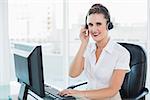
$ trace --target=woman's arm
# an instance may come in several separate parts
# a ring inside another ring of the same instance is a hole
[[[80,36],[81,44],[79,49],[70,67],[69,76],[75,78],[73,77],[78,77],[76,76],[81,75],[79,74],[83,71],[84,67],[84,57],[83,56],[89,40],[89,35],[86,35],[86,33],[87,29],[83,28],[81,28],[80,32]]]
[[[80,46],[79,50],[76,55],[70,67],[69,76],[75,78],[73,77],[77,77],[79,75],[81,75],[79,74],[83,71],[84,67],[84,57],[83,56],[86,46],[87,45],[82,43]]]
[[[81,90],[81,94],[83,91],[83,95],[88,98],[91,99],[100,99],[109,98],[115,96],[119,91],[122,85],[125,75],[126,71],[125,70],[121,70],[117,69],[118,70],[114,70],[112,77],[112,79],[109,87],[107,88],[94,90],[82,91]]]
[[[92,90],[78,91],[80,90],[70,90],[72,89],[62,91],[60,94],[61,95],[76,96],[81,97],[85,97],[89,99],[93,99],[96,100],[108,98],[115,96],[119,91],[123,82],[125,75],[126,71],[125,70],[121,70],[117,69],[118,70],[114,70],[112,77],[112,79],[109,87],[107,88]]]

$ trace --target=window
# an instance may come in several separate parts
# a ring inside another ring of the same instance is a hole
[[[63,21],[64,17],[63,12],[63,0],[10,0],[8,1],[9,19],[9,33],[11,45],[11,46],[13,50],[13,43],[16,42],[20,42],[37,43],[42,45],[43,56],[44,76],[47,84],[48,83],[55,84],[59,83],[59,81],[64,81],[64,84],[60,84],[62,88],[63,85],[64,87],[65,81],[64,66],[64,59],[67,57],[64,57],[64,30]],[[13,71],[13,75],[15,79],[15,75]],[[12,64],[13,62],[13,55],[12,57]],[[13,68],[12,70],[14,71],[14,67],[11,68]]]

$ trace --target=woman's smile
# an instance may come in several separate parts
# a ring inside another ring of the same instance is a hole
[[[102,33],[92,33],[93,37],[97,37]]]

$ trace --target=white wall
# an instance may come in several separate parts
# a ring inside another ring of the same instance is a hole
[[[7,7],[8,9],[7,4],[8,6],[7,0],[0,0],[0,85],[5,85],[9,84],[10,78],[10,54],[9,50],[10,52],[9,45],[8,30],[8,11]]]

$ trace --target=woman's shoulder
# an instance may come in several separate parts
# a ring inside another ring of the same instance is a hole
[[[115,42],[114,49],[118,52],[122,54],[129,54],[129,51],[127,49],[117,42]]]

